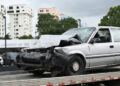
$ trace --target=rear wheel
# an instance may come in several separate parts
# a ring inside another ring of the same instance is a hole
[[[67,64],[65,69],[66,75],[75,75],[82,74],[84,70],[85,66],[84,62],[83,61],[80,57],[76,55],[73,55],[69,57],[72,59],[69,60]]]

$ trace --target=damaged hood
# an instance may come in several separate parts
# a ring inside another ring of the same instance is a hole
[[[35,43],[29,48],[26,49],[30,49],[43,48],[48,48],[54,46],[58,46],[59,45],[61,40],[67,40],[72,37],[74,36],[72,35],[42,35],[39,40]]]

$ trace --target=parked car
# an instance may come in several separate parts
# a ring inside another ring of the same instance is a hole
[[[16,58],[18,54],[18,52],[5,52],[7,53],[3,55],[4,63],[4,65],[12,65],[12,66],[16,64]]]
[[[2,56],[0,56],[0,65],[2,66],[4,63]]]
[[[67,75],[75,75],[80,74],[84,72],[84,70],[90,69],[94,70],[93,69],[104,67],[120,65],[120,27],[106,27],[103,26],[99,27],[94,27],[78,28],[72,29],[67,31],[61,35],[45,35],[41,36],[40,40],[34,45],[29,48],[24,49],[24,52],[17,56],[17,66],[23,68],[26,70],[35,74],[41,74],[46,71],[53,72],[65,73]]]

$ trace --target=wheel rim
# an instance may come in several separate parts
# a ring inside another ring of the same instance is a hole
[[[78,62],[76,60],[74,63],[73,61],[73,66],[72,67],[75,72],[77,72],[78,71],[80,67]]]

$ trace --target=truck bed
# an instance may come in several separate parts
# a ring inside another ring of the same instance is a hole
[[[46,78],[44,77],[42,78],[38,77],[34,77],[34,79],[32,74],[22,74],[10,75],[0,76],[0,86],[57,86],[70,85],[81,84],[90,83],[97,82],[106,81],[115,80],[119,80],[120,78],[120,71],[116,71],[118,72],[111,72],[101,73],[91,74],[79,75],[71,76],[55,77]]]

